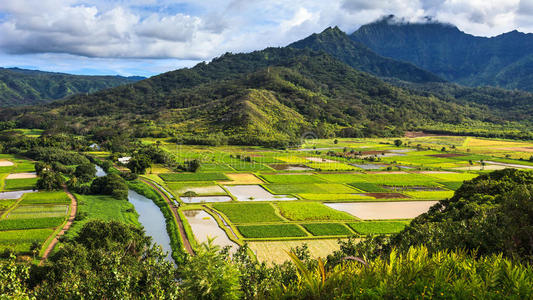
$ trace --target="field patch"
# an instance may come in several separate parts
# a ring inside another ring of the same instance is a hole
[[[229,180],[223,173],[211,172],[213,173],[164,173],[158,175],[165,181],[171,182],[188,181],[212,181]]]
[[[57,191],[53,192],[44,192],[30,193],[24,194],[23,198],[20,205],[41,204],[59,204],[63,203],[67,204],[71,202],[71,201],[67,194],[61,191]]]
[[[354,187],[358,189],[366,192],[375,193],[388,192],[388,190],[383,188],[380,186],[372,183],[364,182],[356,182],[354,183],[349,183],[349,185]]]
[[[275,225],[253,225],[237,226],[237,228],[242,235],[246,238],[267,238],[290,237],[302,237],[308,235],[303,231],[296,225],[292,224],[277,224]]]
[[[13,166],[14,164],[13,162],[6,160],[0,160],[0,167],[4,167]]]
[[[253,163],[240,162],[236,163],[230,163],[229,165],[234,169],[237,171],[272,171],[273,169],[263,164],[257,163]]]
[[[181,195],[189,191],[191,191],[199,195],[226,195],[227,193],[220,186],[216,185],[211,182],[207,182],[203,183],[168,183],[167,186],[173,191],[180,195]]]
[[[41,244],[54,232],[54,229],[31,229],[27,230],[18,230],[2,231],[0,234],[0,252],[8,248],[20,253],[21,252],[29,252],[31,244],[34,242]]]
[[[68,209],[68,205],[27,205],[25,206],[20,206],[11,211],[7,216],[7,219],[27,219],[34,218],[57,217],[66,216]]]
[[[353,233],[344,225],[339,223],[311,223],[301,225],[314,236],[320,236],[341,235],[349,235]]]
[[[29,190],[34,188],[36,184],[37,180],[37,178],[30,178],[28,179],[7,179],[3,182],[5,182],[4,186],[4,190]]]
[[[328,207],[321,203],[313,202],[287,202],[283,203],[278,203],[276,204],[279,209],[281,214],[288,219],[296,221],[317,220],[352,220],[355,218],[347,213],[338,211],[334,209]]]
[[[323,204],[329,207],[340,211],[348,213],[361,219],[369,220],[392,219],[411,219],[416,217],[419,215],[428,211],[430,207],[437,203],[437,201],[404,201],[400,202],[376,202],[340,203],[329,203]]]
[[[439,181],[448,181],[457,182],[461,181],[470,180],[478,176],[478,174],[462,173],[432,173],[434,174],[429,174],[427,175],[435,178]]]
[[[36,178],[37,176],[38,175],[34,172],[29,172],[31,173],[13,173],[8,175],[5,179],[21,179]]]
[[[189,224],[196,240],[200,243],[207,242],[209,238],[214,238],[213,244],[223,247],[228,246],[232,246],[233,250],[236,250],[237,246],[234,242],[229,239],[225,231],[221,229],[215,219],[209,214],[203,210],[184,210],[183,213]]]
[[[229,181],[224,181],[218,182],[221,184],[260,184],[264,183],[261,179],[252,174],[248,173],[225,173],[225,174],[229,179]]]
[[[273,241],[252,241],[248,242],[250,248],[255,254],[259,262],[263,262],[280,264],[286,261],[291,261],[287,253],[287,252],[296,247],[300,247],[305,244],[308,246],[311,257],[316,258],[320,257],[325,258],[326,256],[339,249],[339,245],[336,239],[316,239],[312,240],[295,240]]]
[[[219,211],[228,217],[231,222],[236,223],[252,223],[269,222],[284,221],[281,217],[276,214],[274,207],[267,203],[218,203],[212,205],[213,208]]]
[[[352,223],[348,224],[352,229],[358,233],[365,235],[372,234],[390,234],[399,232],[405,228],[409,222],[405,221],[380,221],[370,222],[360,222]]]
[[[335,194],[337,193],[342,194],[357,193],[361,191],[356,190],[342,184],[267,184],[266,187],[275,194],[297,194],[301,193],[330,194]]]
[[[298,174],[263,174],[262,177],[267,181],[271,183],[289,184],[304,183],[321,183],[326,182],[318,177],[314,175],[308,174],[310,175]]]
[[[315,162],[313,163],[309,163],[308,166],[314,169],[326,171],[347,171],[359,169],[357,167],[350,165],[337,162],[325,163],[321,163]]]
[[[297,194],[297,195],[304,199],[309,200],[320,201],[324,201],[347,200],[367,200],[376,199],[373,197],[361,194],[327,194],[329,193],[324,194],[302,193]]]
[[[407,191],[402,193],[416,199],[438,200],[442,200],[444,199],[453,197],[454,193],[454,191]]]
[[[282,195],[274,195],[259,185],[226,185],[225,188],[239,201],[277,201],[296,200],[296,198],[290,196]]]
[[[6,219],[0,220],[0,230],[15,230],[28,229],[47,228],[51,228],[56,227],[60,225],[65,221],[65,217],[49,217],[45,218],[40,218],[18,219]]]

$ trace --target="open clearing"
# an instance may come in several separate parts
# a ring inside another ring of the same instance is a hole
[[[33,173],[13,173],[8,175],[5,179],[19,179],[36,178],[37,176],[37,175],[34,171]]]
[[[361,219],[368,220],[391,219],[412,219],[425,212],[427,212],[430,207],[437,203],[437,201],[404,201],[400,202],[382,202],[360,203],[326,203],[325,205],[334,209],[348,213]]]
[[[336,239],[319,239],[317,240],[307,240],[285,241],[253,241],[249,242],[249,246],[260,262],[275,263],[279,264],[291,260],[287,254],[287,251],[289,251],[293,248],[307,244],[310,252],[311,256],[315,258],[320,257],[324,258],[334,251],[340,249]]]
[[[210,239],[214,239],[213,243],[222,247],[231,246],[233,251],[235,251],[238,245],[229,239],[225,231],[220,228],[217,223],[215,219],[209,214],[203,210],[185,210],[183,212],[188,222],[191,227],[192,231],[197,242],[202,243],[206,242]]]
[[[225,188],[239,201],[285,201],[296,200],[296,198],[290,196],[284,195],[274,195],[266,190],[262,187],[258,185],[226,185]]]

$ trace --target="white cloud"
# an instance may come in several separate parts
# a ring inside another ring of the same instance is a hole
[[[462,30],[470,34],[490,36],[516,29],[528,32],[533,32],[533,0],[331,0],[327,1],[305,0],[183,0],[179,2],[170,0],[0,0],[0,52],[4,53],[3,58],[11,57],[12,61],[30,56],[36,61],[45,54],[60,57],[68,54],[72,70],[78,66],[74,63],[76,56],[84,63],[92,61],[101,66],[105,65],[104,61],[120,61],[120,70],[133,70],[129,66],[147,66],[147,62],[185,60],[189,61],[208,60],[227,51],[236,52],[256,50],[271,46],[282,46],[328,27],[337,25],[349,34],[360,26],[386,15],[393,14],[408,21],[418,21],[429,15],[437,20],[457,25]],[[172,63],[168,70],[176,66]]]

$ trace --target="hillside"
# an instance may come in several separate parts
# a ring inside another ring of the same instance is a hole
[[[474,36],[463,32],[453,25],[434,22],[426,23],[407,23],[397,22],[392,15],[379,21],[362,26],[356,31],[350,35],[351,39],[367,46],[374,51],[383,56],[411,63],[421,68],[429,71],[447,80],[470,86],[491,85],[511,89],[519,89],[533,91],[533,76],[531,71],[533,67],[533,34],[526,34],[516,31],[509,32],[491,38]]]
[[[420,96],[388,84],[373,76],[356,70],[324,53],[288,48],[269,48],[264,50],[245,54],[227,54],[207,64],[202,63],[190,69],[182,69],[159,75],[132,85],[122,86],[88,95],[79,95],[47,105],[48,111],[41,114],[42,108],[28,111],[16,110],[4,111],[5,118],[16,118],[22,127],[54,127],[59,119],[78,133],[86,133],[100,127],[111,127],[134,132],[139,136],[151,135],[154,130],[185,139],[190,138],[198,142],[203,139],[222,138],[229,143],[244,144],[265,143],[271,145],[285,144],[299,139],[302,132],[312,130],[323,136],[366,136],[399,134],[405,129],[435,122],[451,124],[460,124],[469,120],[502,121],[482,106],[459,105],[449,101],[443,101],[433,96]]]
[[[331,28],[331,27],[318,34],[314,34],[302,40],[292,43],[288,47],[303,49],[310,49],[316,51],[323,51],[340,60],[358,70],[370,73],[379,77],[391,77],[406,81],[421,83],[430,82],[440,82],[444,80],[429,72],[419,68],[411,64],[380,56],[362,44],[351,40],[349,36],[337,27]]]
[[[144,78],[140,77],[104,76],[86,76],[47,72],[14,68],[0,68],[0,107],[31,105],[50,102],[54,100],[63,98],[74,94],[83,93],[92,93],[104,89],[138,81]]]

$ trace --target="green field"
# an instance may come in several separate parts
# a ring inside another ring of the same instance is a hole
[[[267,203],[218,203],[212,205],[213,208],[219,211],[225,215],[229,218],[231,222],[236,223],[254,223],[269,222],[282,221],[281,217],[277,215],[273,206]]]
[[[25,252],[29,252],[31,244],[35,242],[41,244],[54,232],[54,229],[31,229],[27,230],[20,230],[2,231],[0,234],[0,252],[7,248],[15,251],[21,253]]]
[[[134,208],[133,204],[125,200],[118,200],[110,196],[98,195],[83,195],[75,194],[78,201],[78,211],[77,216],[71,228],[67,233],[67,236],[74,236],[83,226],[87,222],[92,219],[113,220],[133,225],[140,226],[138,219],[138,215]]]
[[[316,236],[342,235],[349,235],[353,233],[344,225],[339,223],[312,223],[310,224],[303,224],[302,226],[313,235]]]
[[[342,194],[357,193],[361,191],[359,191],[344,185],[340,184],[327,184],[316,183],[312,184],[269,184],[265,185],[272,193],[277,194],[295,194],[302,193],[325,194]]]
[[[289,175],[263,174],[262,177],[267,181],[271,183],[288,184],[293,184],[316,183],[321,183],[325,182],[324,180],[316,176],[309,174],[311,175],[301,175],[297,174],[293,175]]]
[[[454,191],[407,191],[402,193],[410,197],[417,199],[439,200],[440,200],[453,197]]]
[[[20,204],[20,205],[43,204],[71,203],[71,201],[67,194],[62,191],[57,191],[55,192],[46,192],[28,193],[24,195]]]
[[[4,188],[6,190],[30,190],[34,188],[38,179],[36,178],[26,178],[24,179],[4,179],[5,183]]]
[[[355,183],[350,183],[348,184],[360,190],[367,192],[372,193],[389,192],[389,190],[385,189],[380,186],[373,183],[363,182],[353,182]]]
[[[211,172],[213,173],[207,172],[209,173],[164,173],[158,175],[165,181],[171,182],[184,181],[211,181],[230,180],[223,173]]]
[[[279,225],[257,225],[241,226],[237,226],[240,233],[246,238],[268,238],[291,237],[302,237],[308,235],[296,225],[292,224],[281,224]]]
[[[371,234],[387,234],[399,232],[404,229],[408,222],[406,221],[367,221],[363,222],[352,223],[348,224],[353,230],[359,233],[364,235]]]
[[[47,228],[51,228],[56,227],[60,225],[65,221],[65,217],[48,217],[40,218],[38,215],[36,218],[18,219],[13,219],[9,218],[0,220],[0,231],[5,230],[17,230],[28,229]]]
[[[24,206],[20,206],[9,212],[8,219],[44,218],[53,217],[57,217],[66,216],[68,209],[68,205],[28,205]]]
[[[298,221],[319,220],[352,220],[356,218],[346,213],[335,210],[317,202],[281,202],[276,204],[279,209],[281,214],[285,217],[290,220]]]
[[[344,200],[348,201],[353,200],[369,200],[376,199],[373,197],[356,194],[325,194],[303,193],[299,193],[301,194],[296,194],[300,197],[307,200],[322,201],[331,201]]]

